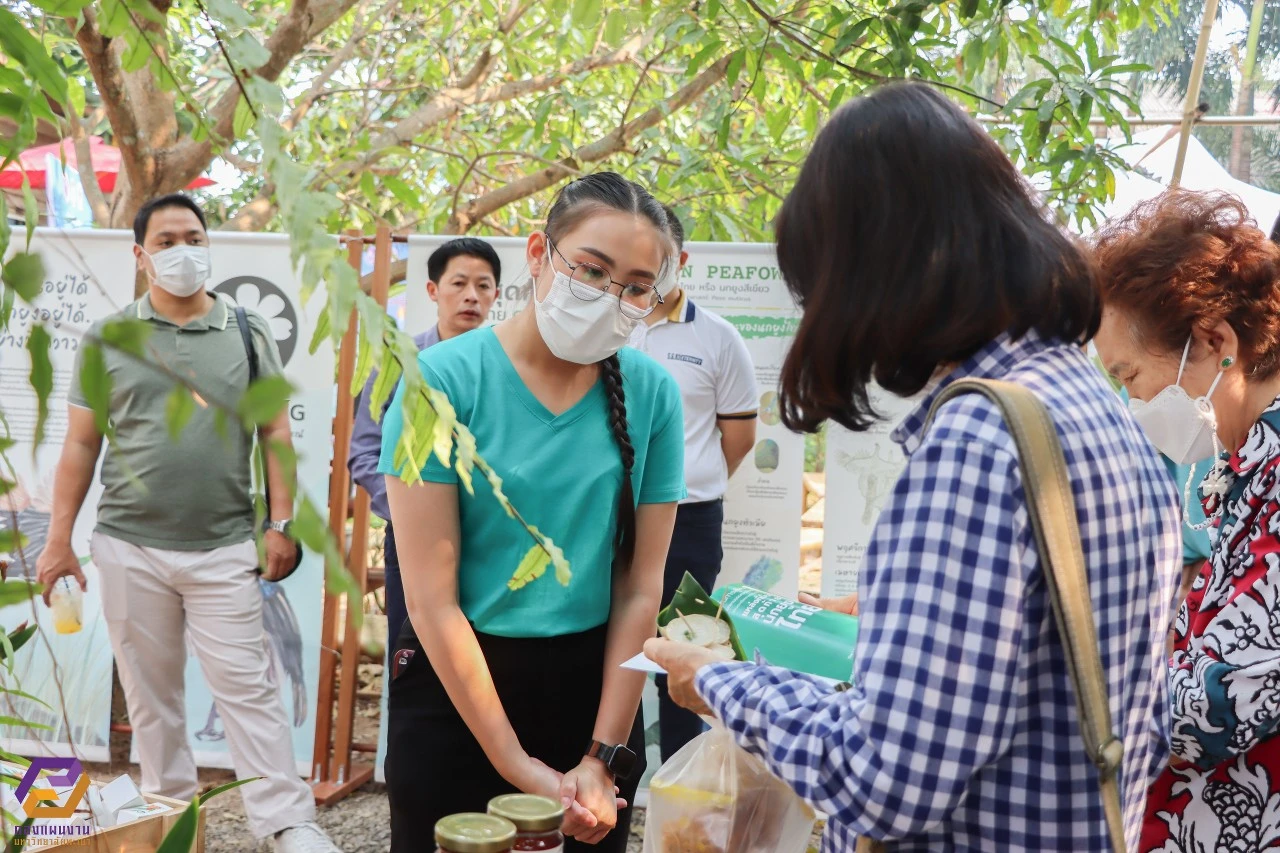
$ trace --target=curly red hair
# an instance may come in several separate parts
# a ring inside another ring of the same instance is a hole
[[[1203,193],[1174,188],[1141,205],[1122,218],[1105,226],[1093,239],[1105,306],[1122,311],[1134,324],[1139,339],[1164,351],[1181,351],[1193,327],[1209,329],[1224,319],[1240,338],[1240,358],[1254,379],[1265,379],[1280,372],[1280,248],[1257,227],[1240,198],[1223,192]]]

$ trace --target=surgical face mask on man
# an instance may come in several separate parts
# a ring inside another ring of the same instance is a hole
[[[1215,455],[1219,446],[1216,434],[1216,416],[1210,398],[1226,370],[1235,362],[1231,356],[1223,359],[1216,377],[1203,397],[1192,399],[1180,384],[1185,368],[1191,343],[1189,338],[1183,352],[1175,384],[1167,386],[1148,402],[1131,398],[1129,402],[1131,412],[1154,446],[1177,465],[1190,465]]]
[[[540,301],[534,292],[535,314],[538,330],[551,352],[560,359],[583,365],[596,363],[616,354],[627,342],[639,321],[628,317],[621,311],[618,297],[608,292],[589,302],[573,295],[570,276],[556,270],[551,287],[545,298]]]
[[[150,260],[154,271],[150,277],[160,287],[177,297],[188,297],[200,291],[211,277],[211,259],[209,247],[200,245],[178,245],[153,254],[143,252]]]

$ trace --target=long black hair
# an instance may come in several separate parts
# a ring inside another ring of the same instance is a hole
[[[547,215],[545,233],[554,243],[593,213],[608,210],[634,214],[648,219],[665,239],[669,239],[669,224],[662,205],[643,187],[613,172],[600,172],[575,180],[562,188]],[[617,354],[600,362],[601,376],[607,397],[610,429],[619,449],[623,470],[623,478],[618,510],[618,521],[615,539],[615,566],[629,569],[636,547],[636,510],[632,477],[635,455],[628,425],[623,378]]]
[[[961,363],[1004,332],[1016,339],[1033,329],[1046,338],[1081,343],[1094,336],[1101,318],[1101,300],[1095,270],[1084,249],[1055,224],[1028,184],[993,139],[960,108],[924,84],[894,84],[838,108],[818,136],[776,220],[777,257],[785,282],[805,312],[781,373],[781,421],[792,430],[812,432],[827,418],[855,431],[867,429],[877,418],[867,394],[871,381],[902,397],[920,392],[940,365]]]

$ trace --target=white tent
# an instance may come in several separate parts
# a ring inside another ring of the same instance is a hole
[[[1122,144],[1114,149],[1131,165],[1140,165],[1143,170],[1153,176],[1155,181],[1137,173],[1116,173],[1116,198],[1104,208],[1107,217],[1123,215],[1135,205],[1159,194],[1169,184],[1177,149],[1176,135],[1157,147],[1167,132],[1160,128],[1135,135],[1133,144]],[[1189,143],[1181,185],[1191,190],[1222,190],[1240,197],[1262,230],[1269,233],[1280,211],[1280,195],[1236,179],[1192,136]]]

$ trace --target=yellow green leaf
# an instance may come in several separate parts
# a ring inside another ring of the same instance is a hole
[[[507,585],[510,590],[516,591],[521,589],[544,574],[551,561],[550,554],[539,544],[534,544],[524,556]]]

